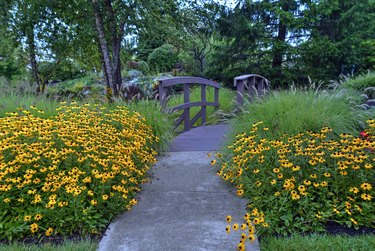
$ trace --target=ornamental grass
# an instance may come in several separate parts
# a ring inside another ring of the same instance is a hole
[[[0,239],[4,241],[24,238],[32,236],[36,239],[42,239],[49,236],[63,236],[95,234],[105,227],[115,215],[124,210],[128,210],[137,203],[133,196],[139,189],[141,183],[145,181],[146,172],[155,160],[155,152],[151,147],[158,139],[140,114],[119,106],[113,109],[88,104],[79,106],[73,105],[59,107],[57,115],[47,119],[34,113],[44,114],[42,110],[30,112],[36,108],[9,113],[7,117],[0,118]]]
[[[275,140],[268,139],[267,134],[272,133],[264,123],[260,122],[250,125],[247,131],[236,136],[234,143],[228,146],[228,152],[219,158],[220,168],[218,175],[224,179],[236,185],[238,195],[247,198],[249,211],[244,218],[242,226],[247,239],[253,240],[255,232],[258,236],[271,234],[286,235],[293,233],[319,232],[324,231],[325,223],[334,222],[358,229],[362,227],[375,228],[374,186],[375,140],[375,120],[367,120],[368,128],[359,137],[348,134],[341,134],[337,136],[329,127],[324,127],[318,132],[306,131],[293,135],[286,134]],[[236,223],[227,226],[226,231],[237,230],[240,223],[232,220]],[[231,223],[232,219],[229,215],[226,222]],[[242,238],[238,249],[244,246]]]

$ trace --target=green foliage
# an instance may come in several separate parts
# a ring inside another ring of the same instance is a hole
[[[144,75],[148,75],[150,72],[150,68],[147,62],[143,61],[139,61],[138,64],[138,68],[137,66],[138,70],[140,70]]]
[[[85,74],[81,71],[82,67],[75,62],[71,60],[65,60],[67,59],[56,62],[40,62],[39,65],[39,72],[44,82],[59,81],[64,81],[70,79],[75,79],[81,77]]]
[[[262,121],[270,127],[270,132],[267,136],[274,139],[280,137],[285,133],[294,134],[307,130],[317,131],[326,126],[333,128],[336,133],[355,133],[360,129],[359,122],[362,118],[360,116],[360,110],[353,111],[351,105],[344,98],[326,93],[310,91],[282,91],[271,93],[261,101],[247,104],[244,108],[244,112],[237,117],[233,122],[234,133],[238,133],[243,131],[247,128],[249,124],[258,121]]]
[[[0,76],[4,76],[9,79],[10,79],[15,75],[20,75],[23,71],[23,66],[21,54],[21,50],[14,45],[8,35],[4,34],[1,30],[1,26],[0,28],[0,37],[2,37],[1,43],[0,46]]]
[[[66,98],[77,98],[84,99],[85,97],[96,98],[100,96],[104,92],[105,86],[100,83],[100,78],[95,75],[88,75],[81,78],[69,80],[53,84],[48,85],[46,89],[46,96],[57,98],[63,100]]]
[[[364,250],[375,250],[375,236],[371,234],[360,236],[355,236],[339,235],[335,236],[331,235],[323,235],[313,234],[305,236],[297,235],[293,235],[290,237],[282,238],[272,237],[262,238],[260,242],[260,246],[261,250],[268,251],[272,251],[276,250],[281,251],[317,251],[340,250],[351,250],[355,251]]]
[[[360,75],[354,78],[350,78],[344,81],[341,86],[344,88],[351,88],[359,91],[363,91],[367,88],[371,87],[375,87],[375,72],[368,72],[370,73]]]
[[[176,49],[173,45],[169,44],[164,44],[151,52],[148,57],[148,62],[153,70],[154,71],[160,72],[171,71],[176,63],[178,58],[177,50]]]
[[[220,105],[218,110],[213,107],[207,107],[207,124],[214,124],[218,123],[222,119],[221,114],[226,114],[232,112],[234,108],[234,104],[235,92],[229,89],[225,88],[219,88],[219,99]],[[183,99],[183,94],[178,94],[180,95],[175,95],[170,98],[166,107],[170,107],[182,104],[184,103]],[[201,101],[201,88],[194,88],[190,93],[190,98],[191,102],[196,102]],[[207,102],[214,102],[214,87],[207,87],[207,92],[206,90],[207,98]],[[200,111],[201,107],[194,107],[190,109],[190,118],[194,117],[196,113]],[[178,118],[180,112],[176,112],[171,115],[175,118]],[[196,122],[199,126],[202,120],[200,119]]]
[[[97,250],[98,246],[98,244],[93,241],[89,240],[82,240],[80,241],[65,241],[60,245],[54,245],[49,243],[40,245],[30,245],[15,243],[14,244],[0,245],[0,251],[93,251]]]

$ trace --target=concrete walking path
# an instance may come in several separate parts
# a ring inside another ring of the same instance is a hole
[[[226,234],[225,228],[227,224],[225,220],[227,215],[232,215],[234,221],[241,223],[245,212],[246,201],[235,195],[235,188],[226,184],[216,174],[216,170],[210,165],[211,159],[207,157],[208,151],[182,151],[164,153],[158,158],[158,162],[151,170],[151,182],[143,185],[142,190],[138,197],[139,203],[130,210],[117,217],[110,225],[99,245],[99,251],[136,251],[140,250],[155,251],[183,250],[190,251],[216,250],[220,251],[235,250],[240,239],[241,230],[236,232],[232,230],[230,235]],[[246,250],[259,250],[259,246],[257,241],[251,244],[247,241]]]

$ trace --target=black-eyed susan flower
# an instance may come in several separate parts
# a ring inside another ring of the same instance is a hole
[[[367,194],[363,193],[362,195],[361,193],[361,197],[363,200],[370,201],[372,198],[373,197],[369,194]]]
[[[229,214],[226,218],[226,222],[229,223],[231,223],[232,219],[232,216],[230,215]]]
[[[369,183],[362,183],[361,186],[362,189],[365,190],[371,190],[372,189],[372,185]]]
[[[229,234],[231,229],[231,228],[228,224],[225,229],[227,234]]]
[[[240,228],[239,227],[238,223],[234,223],[232,226],[232,228],[235,232],[236,231]]]

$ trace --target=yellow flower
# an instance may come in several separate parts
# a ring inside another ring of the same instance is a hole
[[[53,231],[53,227],[52,229],[51,227],[47,229],[45,233],[45,237],[46,235],[47,237],[52,235]]]
[[[311,183],[312,182],[308,180],[304,180],[304,184],[306,185],[310,185]]]
[[[368,183],[363,183],[362,185],[361,183],[361,188],[364,190],[371,190],[372,189],[372,185]]]
[[[32,219],[31,215],[25,215],[24,217],[24,221],[28,222],[29,221]]]
[[[237,197],[238,196],[242,196],[244,192],[244,190],[240,189],[239,188],[236,192]]]
[[[234,223],[232,227],[234,231],[237,231],[239,228],[239,226],[236,222],[235,225]]]
[[[214,160],[211,160],[211,165],[215,165],[216,161],[216,159],[212,159]]]
[[[251,243],[255,241],[255,237],[252,233],[252,235],[249,235],[248,238]]]
[[[232,216],[230,215],[229,214],[226,218],[226,222],[229,223],[232,221]]]
[[[34,233],[38,231],[39,229],[39,227],[37,223],[34,223],[30,225],[30,229],[31,233]]]
[[[361,196],[361,197],[363,200],[367,200],[370,201],[372,198],[373,197],[369,194],[367,194],[363,193]]]
[[[227,225],[226,228],[227,235],[228,234],[230,233],[230,229],[231,229],[229,225]]]
[[[360,190],[356,187],[351,187],[349,190],[349,191],[355,193],[356,195],[359,191]]]
[[[42,215],[40,214],[36,214],[34,218],[37,222],[38,221],[42,219]]]

